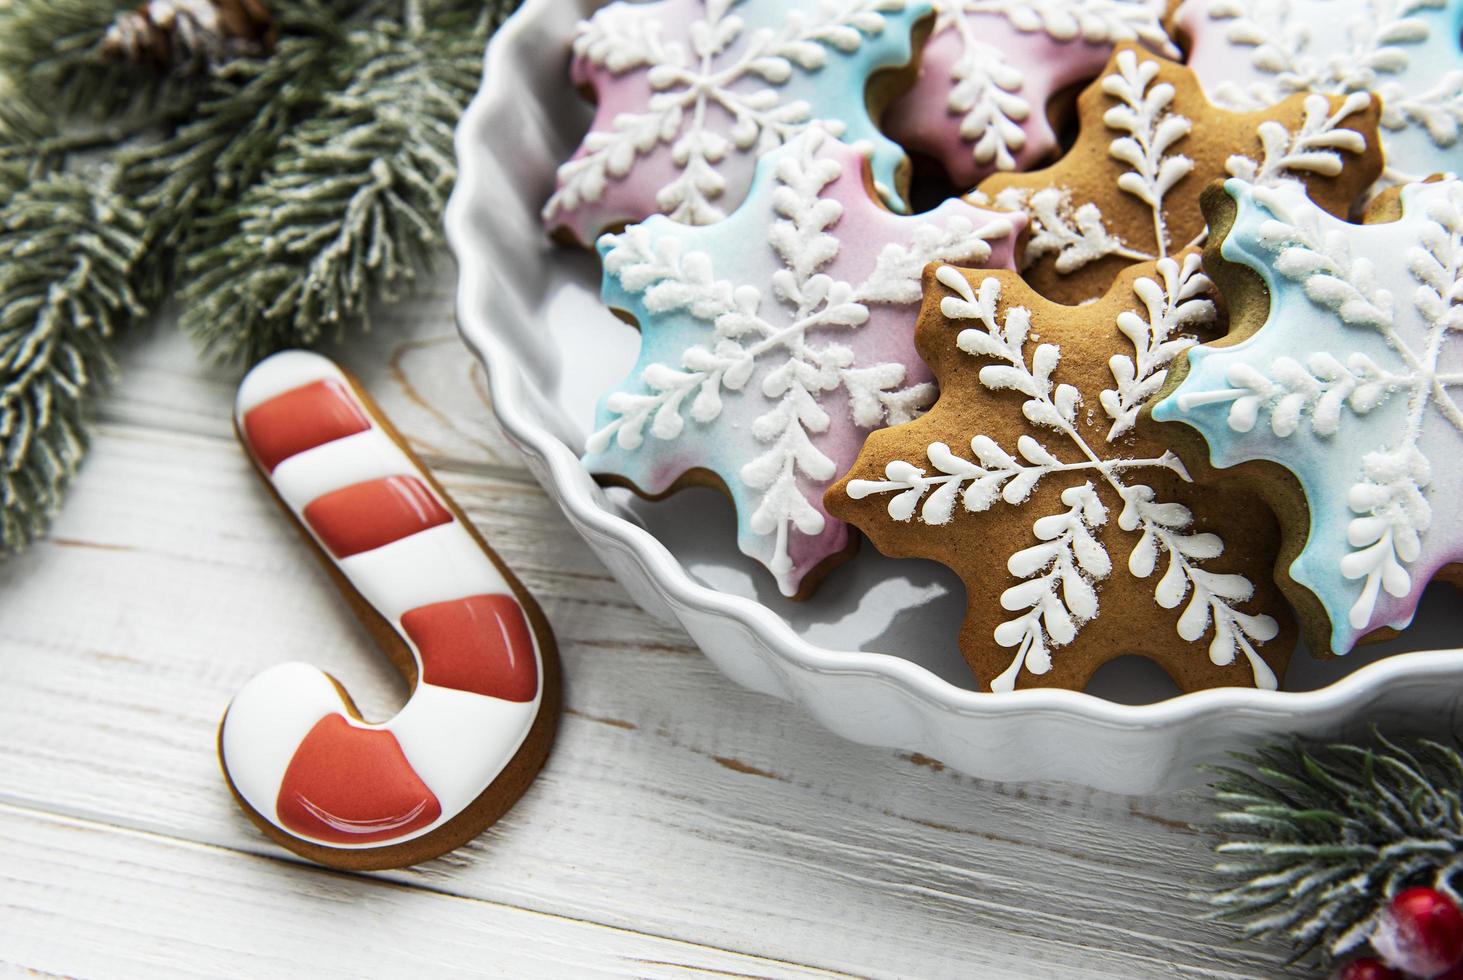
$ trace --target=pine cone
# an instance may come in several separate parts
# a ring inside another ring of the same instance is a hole
[[[189,75],[206,71],[237,58],[256,58],[272,54],[277,33],[269,9],[259,0],[149,0],[135,10],[118,15],[97,46],[100,56],[163,73]]]

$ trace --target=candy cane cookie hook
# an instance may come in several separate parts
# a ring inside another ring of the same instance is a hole
[[[548,753],[559,712],[559,667],[553,634],[535,601],[406,447],[399,434],[354,380],[325,356],[287,350],[258,363],[240,384],[234,411],[238,436],[281,505],[289,512],[381,646],[413,688],[404,708],[388,722],[365,723],[339,682],[310,665],[296,662],[272,667],[251,680],[234,698],[219,728],[219,751],[223,771],[239,804],[266,834],[292,851],[322,864],[352,869],[399,867],[429,859],[464,844],[506,811],[529,786]]]

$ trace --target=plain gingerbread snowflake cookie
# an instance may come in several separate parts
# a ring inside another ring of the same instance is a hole
[[[1099,666],[1120,655],[1139,654],[1160,664],[1184,691],[1227,685],[1275,688],[1293,647],[1295,629],[1269,573],[1279,545],[1279,527],[1265,507],[1242,491],[1196,485],[1176,454],[1134,424],[1176,357],[1217,326],[1217,311],[1197,253],[1191,252],[1125,271],[1106,297],[1081,307],[1058,306],[1040,297],[1016,275],[939,266],[927,270],[918,349],[937,375],[942,396],[924,417],[871,434],[852,471],[827,494],[828,511],[861,529],[886,555],[932,559],[950,567],[966,583],[967,611],[959,646],[983,687],[996,692],[1039,686],[1081,689]]]
[[[887,203],[901,211],[908,165],[902,149],[879,131],[876,118],[895,91],[910,80],[915,29],[933,13],[929,0],[657,0],[653,2],[611,4],[580,25],[573,44],[573,83],[592,93],[598,105],[592,125],[572,158],[559,167],[554,191],[542,212],[548,230],[590,244],[598,235],[661,212],[688,225],[713,223],[735,209],[746,195],[758,157],[817,123],[850,143],[868,141],[874,182]]]
[[[1344,215],[1381,172],[1375,100],[1365,94],[1297,96],[1269,109],[1245,114],[1213,108],[1190,70],[1130,45],[1121,45],[1101,75],[1078,99],[1079,135],[1072,148],[1050,167],[1025,173],[997,173],[980,184],[978,199],[1000,208],[1025,211],[1030,217],[1030,234],[1021,256],[1022,273],[1040,293],[1058,302],[1077,303],[1103,295],[1120,270],[1132,264],[1171,256],[1204,243],[1206,227],[1197,203],[1202,190],[1214,180],[1239,175],[1264,185],[1299,180],[1328,210]]]
[[[1052,156],[1058,147],[1050,116],[1051,102],[1064,91],[1092,80],[1108,61],[1115,43],[1134,40],[1170,57],[1178,54],[1160,23],[1162,0],[939,0],[935,26],[921,56],[919,76],[913,87],[893,103],[885,115],[886,130],[898,143],[941,161],[955,186],[971,189],[983,177],[1000,170],[1023,170]]]
[[[830,562],[850,547],[849,530],[824,512],[823,492],[852,461],[869,430],[918,415],[935,397],[927,370],[915,352],[911,324],[920,301],[920,270],[934,261],[1012,268],[1013,245],[1022,225],[1021,216],[996,214],[955,199],[918,218],[892,214],[872,197],[865,154],[814,128],[762,159],[746,201],[733,215],[713,225],[689,226],[658,216],[601,239],[605,302],[638,322],[642,335],[640,358],[623,385],[602,399],[584,463],[599,478],[657,497],[690,482],[724,487],[736,506],[740,549],[771,569],[785,595],[804,596]]]
[[[1314,92],[1331,95],[1374,91],[1382,100],[1381,126],[1387,168],[1396,180],[1419,179],[1435,173],[1463,172],[1463,0],[1183,0],[1174,11],[1170,27],[1189,49],[1188,62],[1216,105],[1242,110],[1266,107],[1297,93]]]
[[[1155,420],[1184,422],[1202,436],[1214,467],[1253,465],[1255,483],[1268,486],[1289,541],[1278,571],[1306,622],[1312,649],[1345,654],[1370,633],[1409,625],[1424,587],[1435,577],[1463,580],[1463,510],[1456,505],[1463,483],[1463,341],[1463,181],[1410,184],[1377,198],[1362,226],[1341,221],[1318,208],[1293,186],[1264,188],[1233,180],[1204,201],[1222,246],[1210,252],[1232,311],[1231,335],[1219,346],[1195,348],[1174,391],[1152,408]]]

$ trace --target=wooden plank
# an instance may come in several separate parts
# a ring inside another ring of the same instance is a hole
[[[444,465],[443,482],[542,599],[564,645],[569,715],[544,776],[501,825],[464,850],[418,869],[379,876],[399,885],[828,969],[879,975],[1281,976],[1281,950],[1232,945],[1222,929],[1201,925],[1188,891],[1210,860],[1207,842],[1186,827],[1194,804],[1179,800],[1131,800],[1057,786],[1001,786],[970,781],[928,760],[842,742],[785,704],[741,690],[720,677],[681,635],[636,610],[532,483]],[[52,540],[0,569],[0,671],[0,762],[6,799],[18,805],[246,853],[278,855],[235,811],[218,775],[211,741],[228,697],[256,670],[285,659],[306,659],[338,674],[370,717],[392,711],[403,693],[260,488],[230,438],[202,428],[184,434],[115,421],[101,427],[94,455]],[[267,877],[283,909],[296,900]]]
[[[833,974],[735,953],[359,876],[341,874],[7,806],[0,806],[0,963],[12,969],[70,976],[299,976],[322,977],[400,976],[601,977],[827,977]]]
[[[520,470],[521,460],[492,417],[484,370],[458,338],[453,315],[455,276],[451,261],[444,259],[415,298],[376,310],[369,331],[356,330],[322,350],[352,368],[428,462],[453,460],[462,466]],[[101,419],[175,432],[226,436],[231,426],[228,410],[244,366],[202,362],[194,343],[171,326],[171,320],[129,336],[121,345],[121,379],[100,407]]]

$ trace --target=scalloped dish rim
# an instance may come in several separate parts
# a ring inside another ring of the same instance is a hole
[[[606,509],[596,486],[572,449],[535,418],[523,393],[527,381],[512,352],[493,332],[488,277],[460,271],[484,267],[487,230],[473,225],[484,190],[477,147],[492,105],[512,83],[503,54],[555,0],[527,0],[490,41],[481,87],[456,128],[459,177],[446,212],[446,235],[459,267],[456,295],[457,316],[462,339],[485,366],[497,418],[512,441],[544,468],[534,470],[580,534],[603,539],[589,542],[597,551],[607,543],[634,560],[670,608],[731,622],[749,631],[776,660],[771,666],[780,671],[862,676],[941,712],[990,719],[1058,715],[1083,724],[1132,732],[1182,729],[1220,713],[1289,718],[1295,729],[1323,725],[1357,713],[1389,686],[1402,680],[1463,680],[1463,662],[1454,651],[1424,651],[1389,657],[1365,666],[1318,690],[1298,692],[1219,688],[1183,694],[1150,704],[1125,705],[1079,691],[1038,689],[993,694],[960,688],[914,662],[889,654],[825,649],[808,642],[770,608],[752,599],[721,592],[698,582],[651,532]],[[783,692],[798,690],[784,678]],[[759,656],[751,643],[746,654]],[[802,700],[790,692],[782,697]]]

